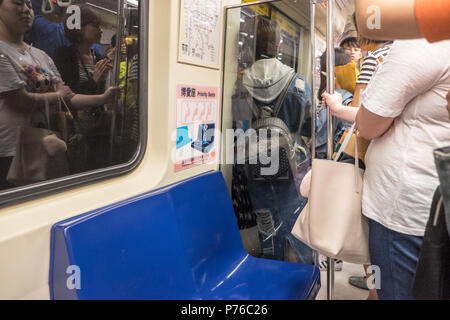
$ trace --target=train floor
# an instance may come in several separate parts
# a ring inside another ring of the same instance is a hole
[[[335,274],[334,300],[365,300],[368,296],[369,292],[366,290],[359,289],[349,284],[347,279],[351,276],[363,276],[364,274],[363,266],[344,262],[342,271],[336,271]],[[257,228],[253,227],[245,230],[241,230],[241,237],[242,237],[244,246],[247,252],[255,256],[259,256],[260,252],[259,240]],[[327,271],[321,271],[321,289],[315,300],[327,300]]]
[[[369,291],[356,288],[348,283],[348,278],[351,276],[363,276],[364,274],[363,266],[344,262],[342,271],[336,271],[335,274],[334,297],[332,298],[335,300],[365,300],[368,296]],[[321,289],[315,300],[327,300],[327,271],[321,271]]]

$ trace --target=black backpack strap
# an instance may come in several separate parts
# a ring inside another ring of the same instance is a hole
[[[261,109],[258,105],[255,98],[251,97],[251,102],[250,107],[253,114],[256,120],[262,118],[262,113]]]
[[[296,78],[297,76],[296,72],[293,72],[293,74],[285,87],[279,96],[275,105],[274,110],[274,117],[278,117],[279,114],[281,110],[282,105],[293,82]]]

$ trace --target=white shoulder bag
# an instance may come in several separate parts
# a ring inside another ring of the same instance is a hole
[[[370,262],[368,245],[369,229],[368,219],[361,214],[362,195],[364,170],[359,168],[359,159],[355,156],[355,163],[344,163],[336,161],[347,147],[353,132],[356,136],[356,125],[354,125],[344,141],[334,161],[330,160],[313,159],[312,168],[311,188],[309,202],[299,216],[292,230],[294,236],[318,252],[330,258],[338,259],[353,263],[362,264]],[[358,155],[358,143],[355,143],[355,154]]]

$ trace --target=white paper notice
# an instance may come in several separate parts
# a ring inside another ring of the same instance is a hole
[[[201,65],[214,68],[219,68],[220,32],[220,22],[221,0],[181,0],[180,42],[179,43],[179,61],[183,62]]]

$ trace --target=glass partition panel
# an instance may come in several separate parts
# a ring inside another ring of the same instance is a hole
[[[48,0],[18,1],[27,19],[20,27],[12,19],[0,27],[2,35],[14,35],[24,42],[11,42],[9,36],[0,36],[0,194],[11,189],[97,172],[130,162],[139,150],[140,129],[139,122],[140,115],[138,102],[139,56],[140,9],[142,2],[138,0],[92,0],[88,2],[81,0],[54,1]],[[1,10],[12,10],[9,0],[3,2]],[[20,33],[13,32],[14,28],[20,28]]]
[[[223,105],[223,150],[222,169],[231,194],[244,245],[249,253],[255,256],[264,258],[313,264],[313,251],[291,235],[292,228],[308,200],[300,195],[300,186],[310,166],[310,152],[306,142],[310,136],[311,91],[307,75],[298,74],[299,64],[310,61],[299,61],[300,26],[270,3],[228,8],[227,16],[224,70]],[[307,15],[309,8],[304,8]]]

